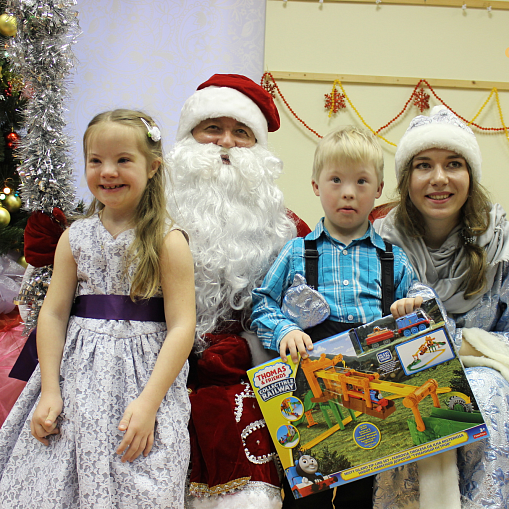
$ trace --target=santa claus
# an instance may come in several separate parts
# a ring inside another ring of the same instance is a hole
[[[175,144],[167,159],[172,181],[168,194],[170,214],[177,224],[188,232],[195,265],[197,316],[196,340],[189,386],[192,407],[190,429],[192,447],[190,484],[188,501],[189,507],[254,508],[281,508],[280,483],[273,446],[262,416],[247,379],[246,371],[261,359],[259,341],[248,331],[252,289],[258,286],[283,245],[294,236],[307,234],[310,228],[285,208],[282,193],[274,183],[282,171],[282,162],[267,149],[268,133],[279,129],[279,116],[271,95],[246,76],[216,74],[200,86],[183,106]]]

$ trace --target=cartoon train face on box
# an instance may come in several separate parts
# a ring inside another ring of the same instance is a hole
[[[303,454],[299,459],[295,461],[295,465],[287,470],[287,477],[291,488],[295,498],[299,498],[325,490],[329,489],[331,485],[337,482],[337,476],[322,475],[318,470],[318,462],[314,457],[308,454]]]

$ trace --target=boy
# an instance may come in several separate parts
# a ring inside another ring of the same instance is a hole
[[[319,196],[325,214],[314,230],[303,239],[293,239],[286,244],[266,276],[261,287],[253,291],[252,329],[257,333],[265,348],[278,351],[285,362],[288,350],[293,361],[297,362],[299,353],[305,359],[314,342],[382,317],[382,282],[380,254],[386,252],[386,245],[380,236],[376,234],[368,219],[376,198],[380,197],[383,187],[383,152],[375,136],[369,130],[348,126],[331,132],[320,141],[315,152],[312,177],[312,184],[315,195]],[[304,330],[293,320],[286,317],[282,310],[283,298],[297,275],[305,277],[306,265],[312,263],[313,254],[318,255],[316,289],[326,300],[331,310],[327,320]],[[396,300],[389,308],[396,319],[411,312],[422,304],[422,297],[404,298],[416,276],[404,252],[396,246],[391,246],[393,251],[393,293]],[[372,477],[343,486],[336,497],[342,509],[348,508],[347,499],[358,509],[371,508]],[[285,480],[285,499],[283,507],[332,507],[332,492],[295,501]],[[303,241],[314,241],[311,250]],[[317,500],[326,495],[328,500]]]

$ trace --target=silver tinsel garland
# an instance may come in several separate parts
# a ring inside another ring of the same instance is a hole
[[[32,89],[33,94],[27,105],[24,116],[24,128],[27,134],[20,140],[17,156],[23,161],[18,170],[21,178],[21,196],[25,209],[32,211],[42,211],[50,214],[55,206],[67,213],[73,210],[75,194],[72,159],[70,155],[70,141],[64,131],[64,106],[68,96],[66,79],[75,62],[72,47],[80,32],[74,0],[41,1],[27,0],[7,0],[6,11],[17,18],[17,35],[11,43],[9,54],[13,70],[22,77],[26,85]]]
[[[27,306],[27,315],[24,321],[24,327],[23,334],[28,336],[32,330],[36,327],[38,316],[48,289],[53,270],[51,265],[42,267],[35,268],[23,284],[18,297],[13,304]]]
[[[75,190],[72,159],[70,153],[70,140],[64,132],[65,123],[64,114],[65,102],[68,98],[68,76],[75,63],[72,47],[80,32],[74,0],[7,0],[6,11],[17,18],[17,35],[10,45],[9,54],[13,70],[23,78],[26,88],[31,89],[32,94],[24,113],[24,130],[26,134],[20,141],[17,153],[22,162],[18,170],[21,180],[21,196],[24,208],[30,211],[42,211],[49,214],[58,206],[66,215],[74,209]],[[29,305],[29,315],[25,325],[25,333],[34,327],[51,278],[52,266],[37,268],[22,286],[17,303]]]

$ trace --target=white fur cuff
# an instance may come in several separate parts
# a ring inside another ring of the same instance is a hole
[[[473,347],[481,353],[484,357],[466,355],[461,355],[461,359],[466,367],[484,366],[493,368],[497,370],[509,381],[509,346],[494,333],[490,333],[480,328],[462,328],[462,334],[463,340],[466,341]]]
[[[419,476],[420,498],[419,509],[461,509],[460,493],[459,488],[459,475],[457,465],[457,451],[454,449],[429,457],[425,458],[417,462]]]

